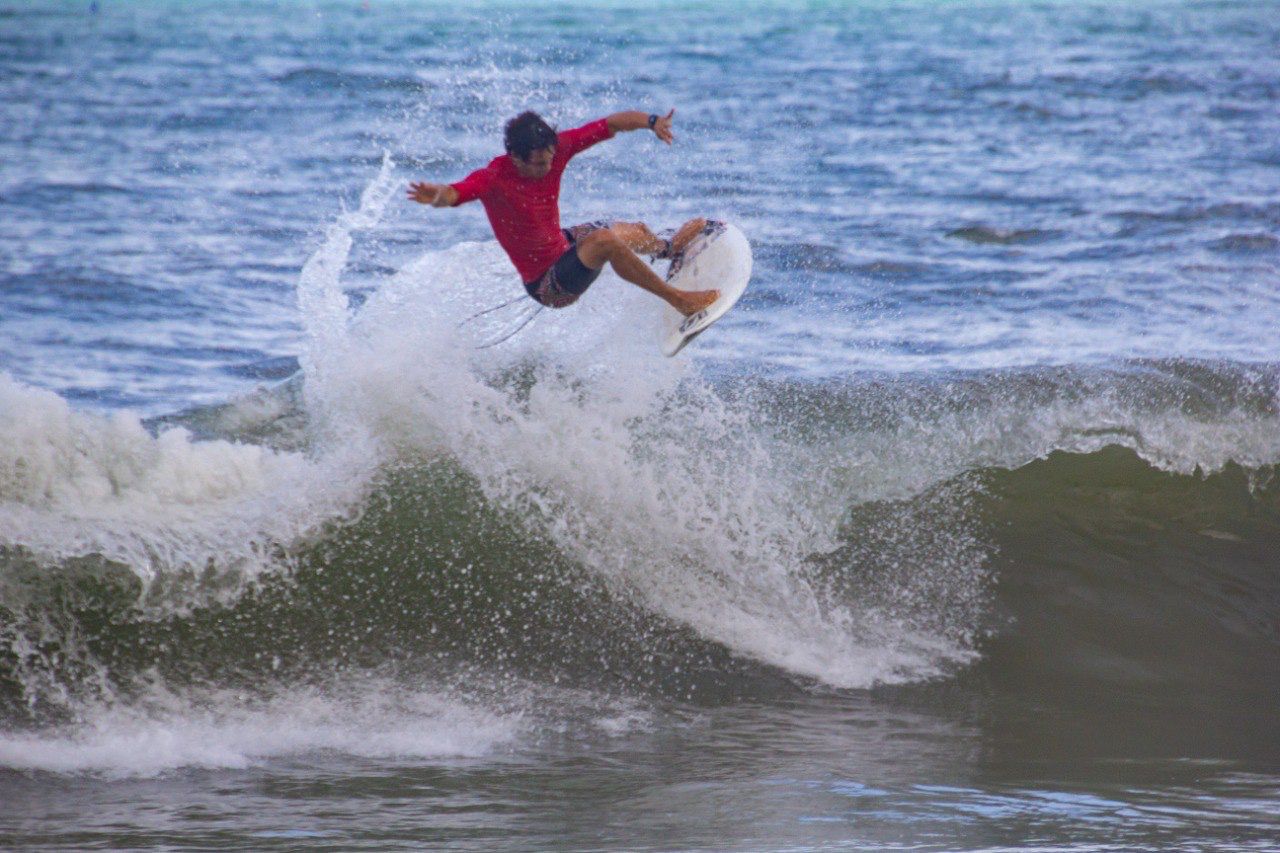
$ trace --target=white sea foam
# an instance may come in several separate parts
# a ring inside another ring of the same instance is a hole
[[[445,692],[413,691],[380,679],[359,679],[345,686],[331,684],[323,689],[295,688],[258,701],[230,691],[186,691],[182,697],[160,692],[126,707],[82,708],[82,722],[63,728],[30,733],[0,731],[0,766],[17,770],[99,774],[111,777],[151,776],[178,769],[242,769],[276,759],[331,753],[372,758],[409,760],[485,756],[509,743],[523,728],[521,713],[497,713]]]
[[[1253,404],[1227,402],[1198,413],[1185,411],[1168,393],[1180,380],[1151,374],[1146,391],[1135,393],[1135,383],[1125,376],[1108,379],[1097,371],[1080,379],[1059,378],[1052,398],[1044,399],[1043,389],[1020,392],[1014,379],[1007,389],[956,390],[957,398],[977,397],[962,406],[944,396],[918,399],[895,410],[892,425],[850,429],[838,424],[829,441],[816,443],[809,463],[830,473],[829,488],[859,501],[905,499],[936,484],[978,468],[1016,469],[1056,451],[1087,454],[1109,446],[1127,447],[1158,469],[1184,474],[1219,471],[1231,462],[1253,470],[1280,463],[1280,397],[1262,381],[1250,393]],[[1269,396],[1276,398],[1270,406],[1257,404]]]
[[[317,457],[219,440],[197,441],[183,428],[171,428],[154,435],[129,412],[107,416],[76,411],[51,392],[26,387],[0,374],[0,500],[0,542],[23,547],[52,560],[95,553],[130,567],[147,582],[165,570],[236,566],[249,573],[263,569],[263,545],[292,542],[351,504],[360,491],[361,470],[354,453]]]

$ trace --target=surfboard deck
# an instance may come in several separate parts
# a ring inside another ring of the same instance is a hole
[[[721,296],[707,308],[687,317],[669,306],[664,306],[661,348],[664,355],[672,357],[729,311],[741,297],[750,279],[753,262],[749,241],[737,226],[721,221],[709,220],[703,231],[673,260],[667,274],[667,282],[678,289],[690,291],[719,289]]]

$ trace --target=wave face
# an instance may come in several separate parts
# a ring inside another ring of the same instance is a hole
[[[988,472],[992,522],[998,527],[1000,592],[996,600],[999,625],[985,649],[983,667],[999,688],[1044,702],[1052,710],[1035,728],[1061,727],[1058,739],[1093,728],[1095,740],[1124,737],[1146,744],[1172,740],[1191,730],[1203,754],[1277,757],[1274,734],[1280,715],[1275,702],[1280,661],[1280,571],[1280,479],[1275,464],[1251,469],[1231,463],[1213,474],[1172,472],[1153,467],[1130,450],[1111,447],[1087,455],[1056,453],[1014,471]],[[1121,713],[1129,725],[1099,725],[1101,717]]]

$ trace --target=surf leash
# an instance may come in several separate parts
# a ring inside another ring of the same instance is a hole
[[[482,316],[512,305],[526,297],[523,294],[512,299],[493,307],[482,310],[468,317],[457,324],[457,329],[477,319]]]
[[[487,349],[502,343],[512,338],[526,327],[542,310],[544,306],[540,304],[535,304],[535,307],[522,315],[523,319],[516,328],[504,335],[487,343],[476,346],[475,349]]]

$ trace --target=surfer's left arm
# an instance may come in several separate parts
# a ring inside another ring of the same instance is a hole
[[[611,133],[624,132],[651,128],[656,136],[662,141],[668,144],[672,143],[674,139],[671,127],[675,110],[671,109],[665,116],[657,114],[651,114],[638,111],[625,111],[612,114],[606,117],[606,122]]]

